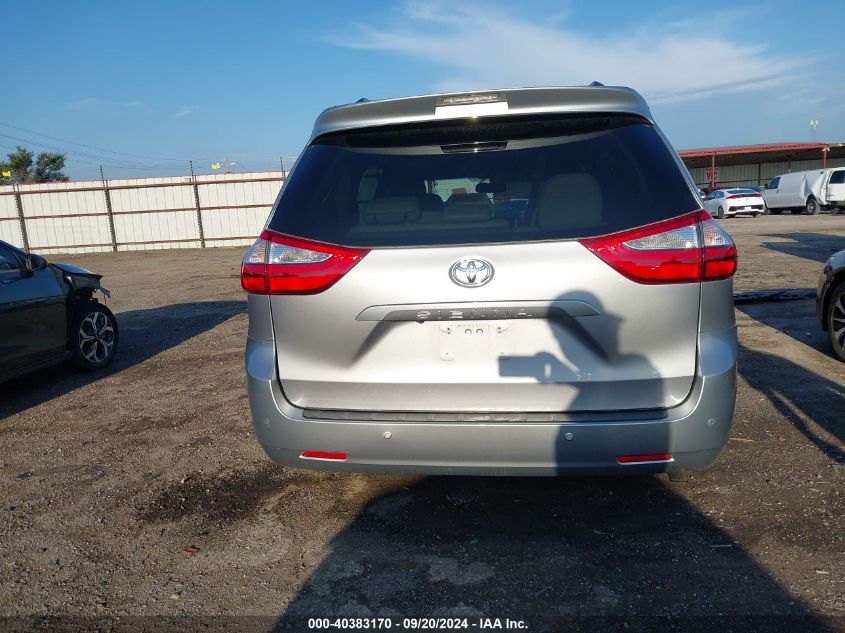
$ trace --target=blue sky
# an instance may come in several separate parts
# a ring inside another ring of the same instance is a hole
[[[842,2],[784,2],[655,2],[649,3],[578,1],[465,2],[461,0],[418,2],[165,2],[150,0],[143,3],[105,2],[26,2],[5,4],[0,22],[3,62],[0,98],[0,155],[21,144],[37,150],[67,150],[69,175],[78,179],[93,178],[102,162],[107,178],[186,173],[189,158],[205,173],[213,161],[234,160],[238,171],[278,168],[280,155],[289,164],[305,144],[315,116],[325,107],[355,100],[464,89],[600,82],[633,86],[646,96],[661,127],[677,148],[810,140],[809,119],[820,119],[818,139],[845,142],[845,51],[819,34],[819,25],[842,22]]]

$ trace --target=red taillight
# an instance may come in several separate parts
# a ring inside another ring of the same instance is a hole
[[[700,222],[703,246],[702,251],[702,281],[725,279],[734,275],[737,269],[738,259],[737,251],[733,241],[720,225],[711,218],[706,212],[702,211],[704,220]]]
[[[346,460],[349,454],[337,452],[315,451],[302,451],[300,454],[300,458],[309,459],[332,460]]]
[[[245,255],[242,265],[241,274],[242,287],[249,292],[261,294],[315,294],[325,290],[335,283],[363,258],[370,250],[326,244],[288,236],[265,230]]]
[[[605,236],[583,239],[579,242],[609,265],[631,280],[645,284],[683,283],[722,279],[732,276],[736,272],[737,255],[735,246],[731,238],[710,216],[706,211],[700,210],[676,218]]]
[[[635,463],[660,462],[673,461],[671,454],[645,454],[643,455],[632,455],[618,456],[617,461],[622,464]]]

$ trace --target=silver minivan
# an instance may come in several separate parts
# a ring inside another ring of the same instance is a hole
[[[738,257],[730,236],[703,210],[683,164],[654,123],[644,99],[632,89],[594,85],[435,95],[356,103],[328,109],[317,120],[309,143],[283,186],[264,231],[243,259],[241,284],[248,293],[249,319],[246,364],[251,411],[258,439],[273,461],[293,466],[348,471],[497,475],[562,475],[669,472],[676,479],[713,464],[728,439],[734,411],[737,347],[731,288]]]

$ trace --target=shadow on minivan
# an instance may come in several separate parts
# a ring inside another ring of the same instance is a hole
[[[578,291],[558,297],[556,301],[577,299],[596,309],[596,316],[577,318],[562,312],[547,321],[557,347],[528,356],[510,355],[499,358],[499,375],[509,377],[529,377],[551,389],[564,384],[568,391],[560,393],[560,410],[574,413],[617,409],[620,400],[639,403],[641,408],[659,408],[664,401],[666,386],[658,371],[644,355],[621,351],[619,341],[623,317],[607,311],[595,295],[586,291]],[[582,450],[576,437],[564,426],[558,434],[555,444],[555,457],[561,474],[572,476],[565,468],[567,463],[572,463],[572,453]],[[662,437],[652,438],[651,453],[670,453],[670,438],[668,427],[664,427],[665,431]],[[625,381],[612,380],[605,374],[610,366],[620,368],[629,379]],[[601,327],[586,328],[583,323],[587,319],[601,319]]]

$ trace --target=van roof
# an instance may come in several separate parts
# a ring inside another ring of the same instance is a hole
[[[318,116],[310,140],[328,133],[359,128],[470,117],[562,113],[613,113],[638,115],[653,123],[649,108],[642,96],[631,88],[598,85],[585,86],[563,86],[490,90],[435,94],[369,101],[362,99],[354,103],[328,108]]]

